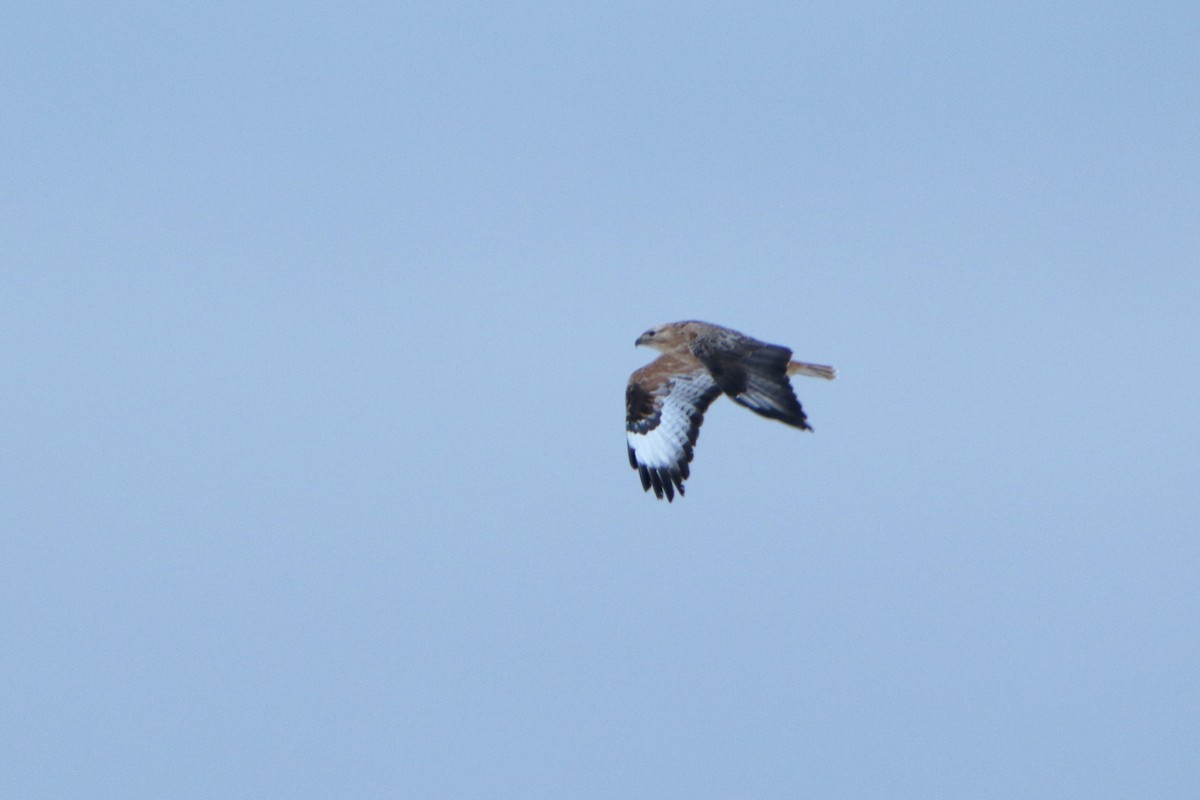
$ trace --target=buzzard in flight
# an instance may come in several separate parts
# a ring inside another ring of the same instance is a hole
[[[696,321],[661,324],[644,332],[635,342],[661,351],[659,358],[632,373],[626,390],[628,455],[631,467],[638,471],[644,491],[653,488],[656,497],[672,501],[676,490],[682,495],[700,425],[707,407],[722,393],[758,414],[804,430],[812,430],[787,378],[790,374],[831,379],[837,377],[834,367],[791,361],[792,351],[784,346],[768,344],[728,328]]]

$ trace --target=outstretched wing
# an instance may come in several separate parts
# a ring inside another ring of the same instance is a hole
[[[698,338],[692,348],[693,353],[709,371],[718,388],[738,403],[761,415],[803,429],[811,429],[807,422],[807,418],[788,380],[788,366],[793,351],[783,346],[768,344],[749,337],[727,330],[716,336]]]
[[[664,357],[635,372],[627,386],[627,436],[628,454],[631,467],[638,471],[644,491],[653,488],[656,498],[672,501],[676,488],[680,495],[684,494],[683,482],[689,475],[689,464],[705,411],[721,391],[707,370],[693,360],[694,368],[686,373],[669,371],[669,361]]]

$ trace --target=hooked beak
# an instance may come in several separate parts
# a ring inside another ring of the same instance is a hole
[[[641,346],[645,344],[649,341],[649,335],[645,333],[640,335],[635,342],[635,346]]]

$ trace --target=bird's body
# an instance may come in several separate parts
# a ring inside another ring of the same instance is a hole
[[[791,349],[766,343],[727,328],[695,320],[659,325],[645,332],[635,343],[659,350],[663,355],[632,374],[627,387],[627,442],[630,465],[638,471],[644,490],[654,489],[656,497],[672,500],[676,490],[682,495],[700,425],[707,407],[722,393],[759,414],[808,431],[807,418],[787,378],[794,374],[833,379],[837,372],[831,367],[791,360]]]

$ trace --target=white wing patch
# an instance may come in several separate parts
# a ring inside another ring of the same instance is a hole
[[[704,413],[711,402],[720,394],[720,390],[706,369],[689,373],[674,375],[652,391],[654,413],[643,418],[627,420],[627,439],[631,466],[638,470],[644,489],[653,489],[657,497],[672,500],[676,489],[684,494],[683,480],[689,476],[689,463]]]

